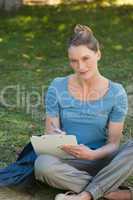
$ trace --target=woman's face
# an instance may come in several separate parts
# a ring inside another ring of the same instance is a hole
[[[95,75],[98,72],[97,63],[101,56],[100,51],[96,52],[90,49],[86,46],[85,45],[81,45],[79,46],[70,46],[70,48],[68,50],[68,54],[70,65],[75,72],[80,78],[85,80],[89,79]]]

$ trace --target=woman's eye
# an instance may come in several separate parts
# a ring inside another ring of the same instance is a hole
[[[72,60],[69,62],[73,63],[76,63],[76,60]]]
[[[89,57],[84,57],[83,59],[84,61],[89,60]]]

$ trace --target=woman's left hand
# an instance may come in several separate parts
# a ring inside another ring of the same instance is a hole
[[[78,145],[70,145],[64,144],[66,145],[62,145],[60,148],[67,153],[79,159],[89,160],[93,160],[94,158],[94,150],[93,150],[86,146],[82,144]]]

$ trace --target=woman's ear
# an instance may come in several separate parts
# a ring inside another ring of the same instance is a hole
[[[97,53],[98,61],[101,59],[101,51],[99,49]]]

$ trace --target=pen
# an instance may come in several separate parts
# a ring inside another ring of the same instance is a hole
[[[57,128],[53,122],[51,122],[51,126],[54,128],[55,132],[60,133],[58,134],[62,134],[63,131],[61,129]]]

